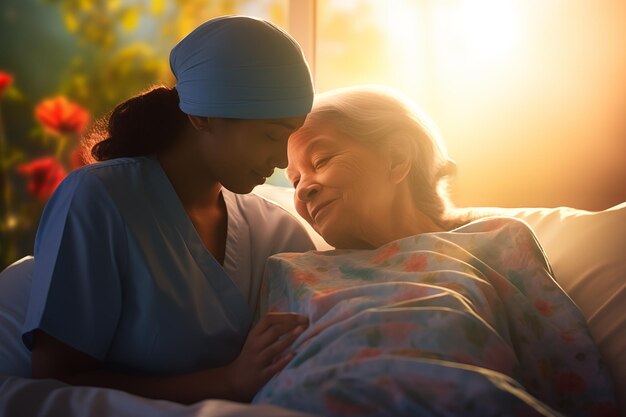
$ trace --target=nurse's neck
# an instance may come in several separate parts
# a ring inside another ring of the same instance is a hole
[[[159,153],[157,156],[162,168],[169,179],[198,235],[205,247],[220,264],[224,264],[227,230],[227,211],[225,202],[220,193],[222,185],[212,178],[201,158],[202,153],[193,148],[193,144],[198,143],[197,138],[192,137],[179,137],[175,144],[166,151]]]
[[[189,138],[180,138],[175,145],[158,154],[157,158],[186,210],[193,211],[215,208],[222,205],[220,196],[221,184],[210,176],[197,151],[193,146],[187,146],[194,141]]]

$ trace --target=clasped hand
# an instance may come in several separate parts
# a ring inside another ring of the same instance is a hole
[[[286,366],[296,353],[288,350],[296,339],[309,326],[307,317],[292,313],[267,313],[252,329],[248,335],[241,352],[235,361],[230,364],[227,372],[229,383],[241,401],[251,401],[256,393],[269,379]]]

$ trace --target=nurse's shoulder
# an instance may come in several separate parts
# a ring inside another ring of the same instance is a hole
[[[132,157],[130,158],[118,158],[86,165],[75,170],[68,174],[55,191],[48,204],[57,204],[59,199],[68,202],[72,200],[85,198],[90,199],[98,198],[101,193],[108,194],[107,190],[114,189],[120,191],[124,189],[129,192],[134,188],[139,186],[141,174],[145,170],[144,166],[147,162],[147,158],[143,157]]]
[[[140,171],[142,162],[140,158],[120,158],[86,165],[77,169],[68,174],[58,186],[46,204],[41,219],[37,234],[41,235],[54,224],[61,228],[65,223],[65,219],[70,216],[77,220],[89,221],[93,219],[106,220],[102,217],[117,216],[115,206],[110,194],[110,189],[115,188],[132,196],[131,189],[123,190],[134,182],[129,180],[129,173]]]

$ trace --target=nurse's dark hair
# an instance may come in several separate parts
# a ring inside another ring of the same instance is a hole
[[[83,139],[82,157],[87,162],[102,161],[122,157],[130,157],[147,155],[159,152],[169,147],[180,134],[190,123],[186,114],[179,109],[179,96],[175,87],[155,86],[119,104],[107,115],[95,123],[91,129]]]

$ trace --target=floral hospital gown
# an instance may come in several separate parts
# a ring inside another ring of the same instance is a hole
[[[613,387],[581,313],[554,280],[543,252],[530,228],[524,222],[510,218],[490,218],[474,222],[451,232],[421,234],[392,242],[375,250],[342,250],[276,255],[269,259],[266,270],[265,310],[295,312],[308,316],[311,325],[291,347],[297,353],[292,361],[256,395],[254,402],[272,404],[326,416],[560,416],[617,416]]]

